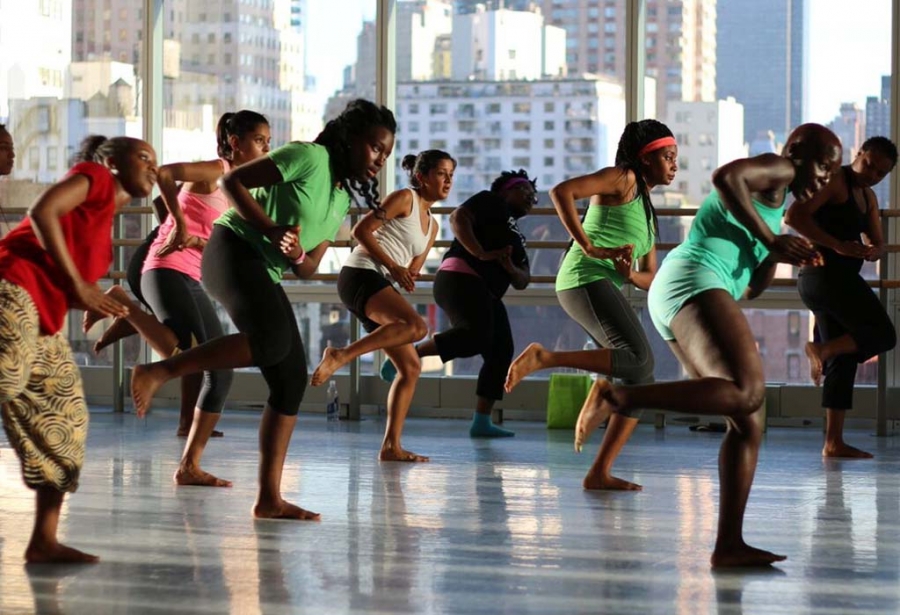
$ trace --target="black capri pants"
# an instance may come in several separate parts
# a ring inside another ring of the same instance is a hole
[[[283,415],[293,416],[298,413],[308,380],[306,354],[292,307],[281,285],[272,281],[261,253],[252,245],[225,227],[215,225],[202,258],[202,276],[208,292],[225,308],[238,330],[248,337],[254,365],[258,366],[269,388],[268,406],[274,411]]]
[[[174,332],[178,340],[178,348],[183,351],[223,335],[223,330],[214,306],[198,281],[181,272],[165,268],[147,270],[140,279],[142,297],[151,308],[157,319]],[[203,381],[196,407],[205,412],[221,413],[234,377],[231,369],[203,371]]]
[[[483,356],[484,362],[478,376],[476,394],[480,397],[492,400],[501,400],[503,396],[503,386],[513,357],[514,345],[509,321],[505,305],[491,293],[483,279],[470,274],[439,270],[435,276],[433,291],[436,302],[448,316],[452,325],[452,329],[433,335],[442,362],[479,355]]]
[[[825,362],[822,404],[824,408],[839,410],[851,409],[853,404],[853,389],[858,365],[874,356],[893,349],[896,344],[896,333],[888,315],[878,298],[863,278],[856,272],[827,266],[801,268],[798,279],[798,291],[805,305],[814,313],[818,330],[822,341],[826,342],[849,333],[858,346],[858,353],[842,355]]]

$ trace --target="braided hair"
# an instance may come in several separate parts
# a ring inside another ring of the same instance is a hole
[[[377,178],[362,181],[352,176],[349,157],[353,142],[375,127],[382,127],[395,134],[397,126],[393,113],[387,108],[364,99],[357,99],[350,102],[340,115],[327,123],[313,142],[324,146],[328,150],[332,177],[352,196],[355,191],[363,197],[368,208],[376,211],[381,209]]]
[[[225,112],[219,120],[216,128],[217,154],[220,158],[231,160],[234,153],[229,141],[229,136],[236,136],[240,139],[261,125],[268,125],[268,120],[263,115],[251,110],[243,110],[236,112]]]
[[[658,234],[658,221],[644,176],[641,162],[638,154],[644,146],[653,141],[661,138],[674,136],[670,129],[664,124],[654,119],[646,119],[640,121],[628,123],[623,132],[618,145],[615,160],[616,167],[632,171],[636,179],[639,194],[643,204],[648,226],[648,232],[652,237]]]

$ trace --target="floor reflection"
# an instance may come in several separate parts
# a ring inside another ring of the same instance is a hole
[[[34,496],[22,486],[15,457],[3,442],[0,457],[0,613],[226,613],[238,615],[275,615],[299,613],[674,613],[678,614],[895,613],[900,611],[900,487],[896,475],[900,449],[892,438],[875,441],[875,461],[822,463],[821,434],[814,430],[770,430],[766,436],[745,523],[747,542],[787,554],[788,561],[769,571],[711,573],[708,567],[718,503],[716,459],[721,436],[641,427],[618,461],[631,477],[645,486],[641,493],[586,493],[579,484],[595,448],[580,456],[571,453],[571,433],[546,432],[541,424],[516,424],[517,438],[497,442],[469,440],[462,422],[410,419],[405,436],[411,447],[432,454],[430,464],[379,463],[374,459],[383,427],[376,421],[328,426],[320,417],[301,417],[285,470],[285,497],[323,514],[320,524],[252,520],[250,512],[256,490],[258,417],[228,412],[222,420],[228,436],[210,443],[204,460],[208,468],[234,481],[234,489],[177,488],[170,482],[183,443],[172,436],[175,415],[162,412],[140,423],[128,416],[94,414],[82,487],[65,506],[60,538],[103,557],[100,565],[77,568],[25,567],[22,562]]]

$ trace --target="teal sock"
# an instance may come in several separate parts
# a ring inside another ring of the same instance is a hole
[[[472,423],[470,429],[470,437],[477,438],[495,438],[512,437],[515,435],[513,431],[506,430],[496,426],[492,423],[490,415],[486,414],[481,414],[476,412],[473,417]]]
[[[397,374],[397,370],[392,361],[388,358],[389,359],[385,359],[381,366],[380,371],[380,377],[385,381],[389,383],[393,382]]]

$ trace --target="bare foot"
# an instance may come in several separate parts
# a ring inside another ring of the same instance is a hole
[[[106,347],[119,340],[137,334],[136,330],[127,319],[117,317],[110,326],[103,333],[95,343],[93,347],[94,352],[98,354]]]
[[[586,490],[613,490],[636,491],[641,491],[643,486],[623,480],[610,475],[593,474],[589,472],[585,477],[583,481],[583,488]]]
[[[179,427],[176,434],[178,438],[179,437],[186,438],[190,432],[190,428],[186,429]],[[217,430],[213,430],[209,437],[214,438],[220,438],[224,436],[224,432]]]
[[[173,477],[176,484],[184,486],[188,485],[199,486],[222,487],[232,487],[232,482],[218,478],[198,468],[194,467],[180,466]]]
[[[508,393],[525,377],[533,372],[544,368],[544,358],[546,351],[543,346],[538,343],[531,343],[513,362],[510,366],[504,386],[504,390]]]
[[[278,502],[266,503],[257,502],[253,508],[253,516],[257,519],[278,519],[311,520],[316,521],[320,520],[321,514],[308,511],[281,499]]]
[[[715,568],[734,567],[763,567],[772,565],[774,563],[786,560],[786,556],[779,555],[763,550],[751,547],[745,543],[731,549],[717,548],[712,555],[710,561],[711,567]]]
[[[869,459],[873,458],[873,454],[856,448],[845,443],[842,442],[838,443],[826,443],[822,452],[823,457],[830,458],[842,458],[865,459]]]
[[[165,372],[155,364],[141,365],[134,365],[131,378],[131,391],[137,417],[141,417],[145,416],[150,407],[154,393],[169,379],[165,376]]]
[[[428,462],[429,458],[425,456],[419,455],[405,450],[401,448],[383,447],[380,452],[378,457],[380,461],[418,462]]]
[[[89,332],[92,327],[98,322],[106,318],[107,317],[99,313],[88,310],[86,310],[83,315],[82,328],[83,332],[85,333]]]
[[[62,564],[69,563],[97,563],[100,557],[89,554],[83,552],[56,542],[52,544],[46,545],[41,545],[29,544],[25,554],[25,559],[27,563],[58,563]]]
[[[310,381],[312,386],[318,386],[325,383],[345,362],[342,360],[340,350],[332,347],[326,347],[323,353],[322,360],[315,370]]]
[[[581,452],[583,445],[591,433],[608,419],[614,407],[610,397],[612,386],[606,379],[598,379],[594,384],[598,397],[599,403],[584,406],[578,416],[575,432],[575,452]]]
[[[808,342],[805,346],[805,352],[810,364],[810,376],[815,385],[819,386],[821,382],[823,367],[823,362],[821,358],[819,344],[812,342]]]

